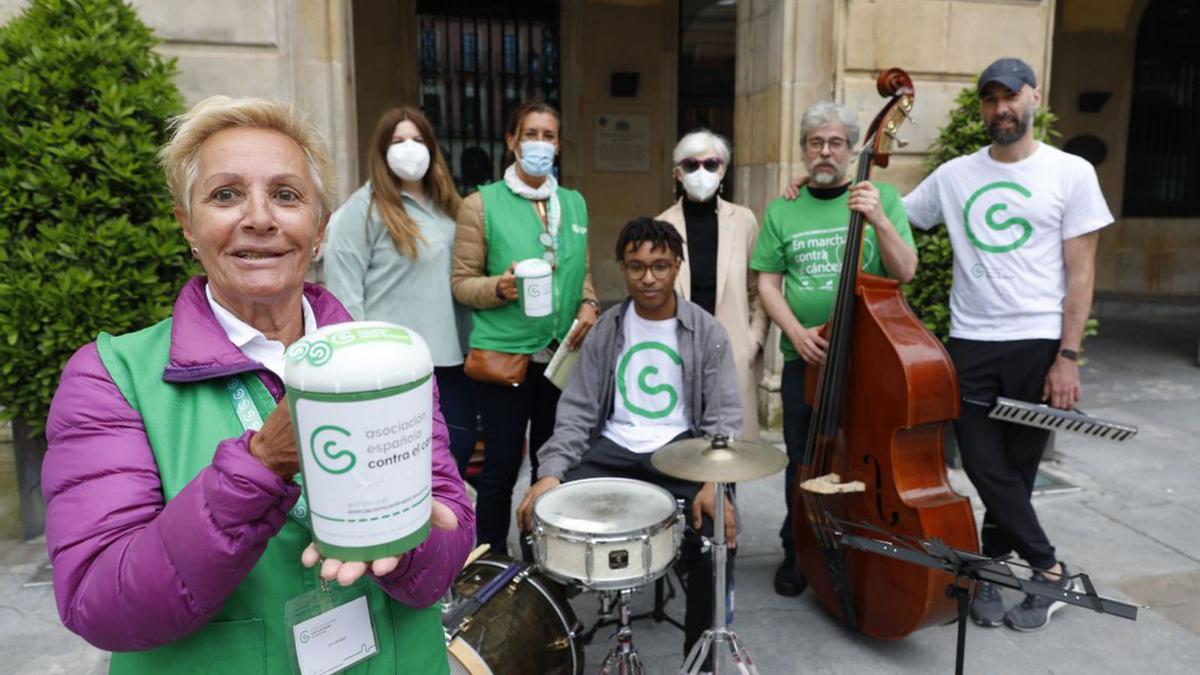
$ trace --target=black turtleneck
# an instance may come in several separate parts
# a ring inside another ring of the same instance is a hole
[[[811,183],[806,186],[810,194],[815,198],[821,200],[829,200],[838,198],[849,190],[850,184],[848,183],[844,185],[833,187],[814,187]]]
[[[685,195],[682,202],[687,238],[687,258],[690,266],[691,282],[690,293],[691,301],[699,305],[710,314],[715,314],[717,278],[718,223],[716,209],[717,200],[716,195],[705,202],[694,202]]]

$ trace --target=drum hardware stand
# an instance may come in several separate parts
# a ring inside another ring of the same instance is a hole
[[[630,614],[629,623],[647,619],[653,619],[655,623],[668,623],[682,631],[685,625],[665,612],[665,606],[668,601],[676,597],[675,587],[668,578],[668,573],[655,580],[655,597],[653,609],[637,614]],[[619,624],[619,618],[612,618],[611,600],[606,608],[605,593],[601,593],[599,598],[601,605],[599,611],[601,617],[585,632],[580,635],[582,643],[586,645],[591,644],[597,631],[601,628]],[[636,592],[641,589],[629,589]]]
[[[624,589],[616,591],[605,591],[600,593],[601,610],[602,614],[611,614],[614,602],[618,607],[618,629],[615,635],[616,643],[607,654],[602,664],[601,675],[609,675],[615,666],[617,675],[641,675],[645,672],[632,640],[631,616],[629,606],[630,598],[635,589]]]
[[[1071,576],[1081,582],[1084,592],[1063,589],[1054,584],[1017,577],[1010,567],[1032,568],[1007,561],[1007,556],[995,559],[950,547],[936,537],[926,540],[898,535],[869,524],[842,520],[828,516],[838,529],[833,532],[846,546],[951,573],[955,580],[946,587],[946,596],[957,601],[956,675],[964,673],[966,629],[969,615],[972,582],[985,581],[1005,587],[1132,620],[1136,620],[1138,606],[1099,596],[1087,574],[1079,573]],[[870,537],[846,533],[843,529],[855,529],[868,533]]]
[[[715,587],[713,627],[705,631],[690,651],[681,669],[681,673],[692,675],[700,674],[707,656],[712,652],[712,674],[717,675],[721,672],[721,656],[718,646],[722,643],[727,644],[738,672],[742,675],[759,675],[757,670],[746,648],[742,645],[734,631],[728,627],[726,609],[726,573],[728,546],[725,537],[725,507],[726,483],[716,482],[714,486],[715,516],[713,522],[714,535],[711,540],[714,557],[714,581]],[[714,448],[725,442],[724,437],[716,436],[712,442]]]

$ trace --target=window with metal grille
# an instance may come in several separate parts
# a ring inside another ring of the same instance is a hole
[[[537,99],[559,108],[559,73],[558,2],[541,0],[512,3],[482,2],[475,0],[423,0],[418,3],[418,38],[421,108],[434,127],[461,194],[473,193],[478,186],[501,178],[507,151],[504,136],[509,114],[525,100]]]
[[[1123,215],[1127,217],[1189,217],[1200,216],[1200,136],[1200,51],[1195,48],[1195,36],[1200,33],[1200,5],[1193,0],[1155,0],[1145,10],[1138,28],[1124,195]]]

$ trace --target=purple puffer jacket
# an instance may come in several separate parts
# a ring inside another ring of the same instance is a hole
[[[94,342],[80,349],[68,362],[52,404],[46,428],[48,444],[42,475],[47,508],[46,537],[54,574],[54,587],[60,615],[65,626],[99,648],[117,651],[145,650],[178,640],[201,628],[214,616],[264,552],[269,539],[280,531],[301,490],[294,483],[282,481],[248,452],[250,432],[220,442],[211,465],[205,468],[171,501],[165,504],[157,467],[139,414],[129,406],[102,363]],[[457,515],[459,527],[454,531],[433,530],[428,540],[404,556],[395,573],[375,579],[395,600],[414,607],[429,606],[444,593],[461,569],[474,539],[474,513],[449,450],[448,434],[434,384],[433,495]],[[228,339],[207,304],[204,277],[195,277],[182,289],[174,308],[169,364],[163,378],[170,383],[205,380],[254,369],[278,401],[284,393],[280,379],[243,355]],[[318,326],[352,320],[349,314],[329,291],[306,283],[304,293],[313,308]]]

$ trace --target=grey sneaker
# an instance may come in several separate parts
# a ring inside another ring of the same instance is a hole
[[[1028,594],[1022,602],[1007,612],[1004,618],[1004,623],[1012,629],[1024,632],[1031,632],[1040,630],[1046,627],[1049,623],[1051,616],[1060,609],[1068,605],[1064,601]],[[1033,575],[1034,580],[1053,584],[1065,590],[1077,590],[1075,580],[1068,578],[1069,572],[1063,563],[1061,575],[1057,583],[1049,581],[1040,571],[1035,571]]]
[[[982,581],[978,584],[975,596],[971,604],[970,613],[972,621],[978,625],[986,627],[996,627],[1004,624],[1005,610],[999,589],[991,583]]]

